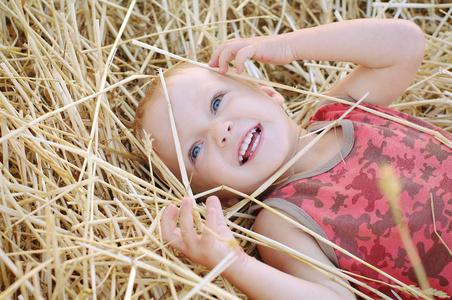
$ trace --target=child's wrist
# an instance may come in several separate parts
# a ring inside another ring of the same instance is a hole
[[[242,273],[246,270],[247,266],[248,265],[250,260],[254,258],[245,253],[241,247],[235,251],[236,258],[235,256],[234,261],[224,272],[223,270],[222,275],[231,280],[233,278],[240,278]]]

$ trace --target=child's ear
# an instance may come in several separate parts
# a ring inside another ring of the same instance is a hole
[[[285,100],[283,96],[272,87],[261,83],[258,83],[259,88],[265,93],[276,103],[280,105],[282,105],[283,104]]]

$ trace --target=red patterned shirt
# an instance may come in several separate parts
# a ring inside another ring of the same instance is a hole
[[[407,224],[412,240],[426,271],[431,287],[446,292],[452,296],[452,256],[448,249],[452,249],[452,150],[440,142],[432,135],[359,109],[355,109],[340,123],[344,134],[344,145],[338,155],[327,163],[315,170],[294,175],[280,187],[269,195],[264,202],[295,217],[306,226],[323,233],[331,241],[358,257],[406,284],[418,286],[416,276],[401,240],[397,226],[387,201],[379,189],[380,168],[381,164],[389,164],[402,184],[399,214]],[[331,260],[342,269],[373,279],[394,284],[394,282],[345,254],[319,243]],[[333,103],[321,107],[312,118],[310,122],[312,128],[319,128],[327,121],[335,121],[349,109],[348,105]],[[391,109],[366,104],[367,107],[438,132],[452,142],[452,135],[430,124],[412,116]],[[366,284],[394,298],[391,288],[404,299],[409,299],[409,296],[396,288],[366,280]],[[436,232],[434,231],[432,205],[434,209]],[[363,289],[364,293],[374,296],[371,292]],[[443,244],[438,235],[445,241],[447,247]]]

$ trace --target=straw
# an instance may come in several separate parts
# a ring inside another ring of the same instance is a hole
[[[208,270],[187,258],[162,240],[160,225],[163,208],[172,202],[179,206],[181,196],[187,194],[189,174],[181,183],[166,167],[152,148],[152,143],[144,144],[133,136],[131,128],[137,106],[152,78],[158,77],[158,69],[166,71],[181,60],[214,70],[204,63],[224,39],[280,33],[337,21],[364,17],[401,18],[411,20],[423,28],[426,40],[426,55],[415,81],[392,107],[425,120],[452,133],[451,17],[452,5],[443,1],[343,1],[338,5],[333,1],[201,1],[135,1],[85,0],[35,1],[8,0],[0,2],[0,299],[37,299],[114,298],[137,299],[248,299],[221,276],[221,272],[234,258],[232,254],[213,270]],[[286,98],[285,111],[302,126],[306,126],[317,104],[325,97],[329,89],[354,68],[353,64],[316,61],[299,61],[280,67],[251,61],[246,64],[251,76],[228,74],[276,87]],[[246,213],[250,203],[256,203],[271,211],[256,198],[278,175],[250,195],[245,195],[222,185],[212,190],[226,190],[245,200],[225,210],[226,221],[246,253],[257,257],[256,244],[264,245],[286,253],[331,276],[345,278],[365,288],[365,281],[335,269],[328,268],[309,258],[252,231],[254,217]],[[200,221],[206,216],[205,203],[198,203],[193,208]],[[450,143],[437,133],[425,131],[450,147]],[[398,292],[411,289],[398,283],[393,289]],[[211,191],[191,195],[194,200],[207,196]],[[197,231],[204,231],[203,222],[195,222]],[[441,297],[439,291],[424,291]],[[278,214],[289,222],[294,221]]]

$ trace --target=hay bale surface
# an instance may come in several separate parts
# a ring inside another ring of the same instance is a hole
[[[358,18],[404,18],[416,22],[426,33],[426,57],[415,82],[393,107],[419,117],[452,133],[452,33],[450,1],[424,0],[409,3],[370,1],[317,1],[305,0],[283,1],[136,1],[82,0],[78,1],[8,0],[0,3],[0,298],[71,299],[95,298],[192,299],[247,299],[216,272],[209,272],[162,243],[159,226],[162,208],[171,202],[178,203],[184,189],[149,151],[132,136],[130,129],[136,107],[150,79],[155,77],[159,68],[166,70],[176,64],[176,60],[132,44],[136,40],[195,61],[206,61],[220,42],[228,38],[275,34],[337,21]],[[248,74],[317,94],[318,96],[281,90],[288,100],[286,109],[301,126],[305,126],[315,103],[352,65],[343,63],[300,61],[282,67],[249,62]],[[226,213],[241,245],[248,253],[255,254],[254,237],[246,230],[251,228],[253,216],[247,215],[245,206]],[[156,179],[148,164],[149,159],[164,174]],[[205,207],[201,204],[196,208],[202,216]]]

